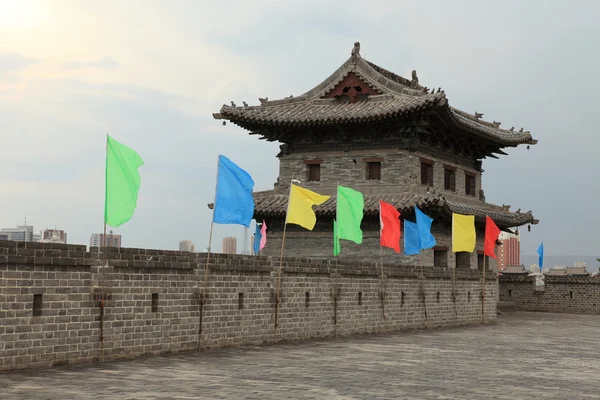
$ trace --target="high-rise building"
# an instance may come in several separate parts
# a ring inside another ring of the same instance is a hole
[[[520,260],[520,238],[518,234],[502,232],[499,238],[501,242],[502,240],[502,245],[498,246],[498,269],[501,270],[505,269],[508,266],[517,266],[521,265]]]
[[[192,242],[191,240],[183,240],[179,242],[179,251],[195,252],[195,246]]]
[[[53,243],[60,243],[67,244],[67,234],[64,230],[52,229],[47,229],[42,231],[40,237],[40,242]]]
[[[227,237],[223,239],[222,249],[222,253],[229,254],[237,254],[237,238],[233,237]]]
[[[29,225],[19,225],[15,228],[1,228],[0,232],[8,236],[8,240],[14,241],[31,242],[35,241],[33,236],[38,236],[33,234],[33,226]]]
[[[114,247],[121,248],[121,234],[113,234],[111,230],[106,236],[106,243],[104,243],[104,234],[96,233],[92,234],[90,238],[90,247],[104,247],[102,246],[110,247]]]

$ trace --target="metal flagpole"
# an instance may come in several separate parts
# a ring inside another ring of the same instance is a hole
[[[198,352],[201,348],[202,322],[203,324],[203,314],[206,303],[207,291],[207,286],[210,256],[212,248],[212,241],[214,222],[214,215],[215,211],[216,201],[219,173],[219,155],[217,163],[217,169],[215,187],[215,194],[214,201],[212,204],[212,214],[209,237],[209,241],[206,261],[205,268],[205,272],[203,288],[201,295],[200,313],[199,318],[198,341]],[[209,209],[211,206],[209,203]]]

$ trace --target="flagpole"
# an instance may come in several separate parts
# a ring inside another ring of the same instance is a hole
[[[457,320],[457,315],[456,296],[456,278],[455,273],[456,269],[456,265],[455,264],[452,268],[452,296],[454,305],[455,317]]]
[[[103,238],[102,245],[105,257],[106,257],[106,249],[105,251],[106,243],[106,234],[107,226],[106,222],[107,206],[107,178],[108,156],[108,134],[106,134],[105,153],[105,202],[104,215],[103,226],[104,224],[103,233]]]
[[[107,266],[106,237],[107,225],[106,221],[107,211],[107,179],[108,157],[108,134],[106,134],[105,151],[105,203],[103,223],[102,254],[104,257],[104,262]],[[104,362],[104,310],[105,304],[104,302],[105,296],[103,272],[101,276],[100,295],[100,334],[101,356],[101,361]],[[99,249],[99,259],[100,257],[100,247]]]
[[[482,323],[485,323],[485,303],[486,277],[486,257],[484,252],[483,268],[482,277]]]
[[[380,243],[380,256],[381,274],[382,279],[384,275],[383,258],[383,247]]]
[[[426,328],[427,330],[428,328],[428,320],[426,303],[426,299],[424,283],[425,280],[423,272],[423,268],[422,253],[420,253],[420,258],[421,278],[422,299],[423,303]]]
[[[198,351],[200,351],[201,347],[202,324],[203,318],[203,313],[206,302],[206,296],[209,264],[210,256],[212,248],[212,241],[214,222],[214,216],[216,204],[217,190],[219,174],[219,157],[218,155],[217,168],[216,178],[215,185],[215,195],[212,210],[212,215],[209,235],[209,239],[207,255],[205,267],[205,272],[201,303],[200,306],[199,327],[198,332]]]
[[[284,252],[285,242],[287,226],[287,219],[289,212],[290,201],[291,191],[294,179],[294,174],[293,172],[288,193],[288,202],[286,210],[286,218],[284,222],[284,228],[283,233],[281,250],[280,257],[280,262],[278,274],[278,278],[275,297],[276,302],[275,307],[275,319],[274,334],[276,335],[277,330],[278,326],[278,308],[280,300],[281,277]]]

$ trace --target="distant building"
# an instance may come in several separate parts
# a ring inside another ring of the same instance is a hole
[[[121,234],[113,234],[112,231],[106,235],[106,243],[104,243],[104,234],[96,233],[92,234],[90,238],[90,247],[114,247],[121,248]]]
[[[229,254],[237,254],[237,238],[233,237],[227,237],[223,239],[222,248],[222,253]]]
[[[519,235],[505,232],[502,232],[499,239],[502,241],[502,245],[498,246],[498,270],[504,270],[508,266],[517,266],[521,265],[520,258],[520,239]]]
[[[42,231],[40,237],[40,242],[47,243],[60,243],[67,244],[67,234],[64,230],[52,229],[47,229]]]
[[[574,276],[588,276],[591,274],[586,270],[585,263],[582,264],[585,264],[581,267],[577,266],[573,267],[567,267],[566,269],[567,275]]]
[[[179,242],[179,251],[195,252],[195,246],[192,242],[191,240],[183,240]]]
[[[587,265],[586,266],[586,262],[582,261],[576,261],[573,266],[573,267],[577,268],[581,268],[585,269]]]
[[[1,228],[0,233],[8,237],[7,240],[16,241],[27,242],[31,242],[35,241],[35,236],[33,232],[33,226],[29,225],[19,225],[15,228]]]
[[[9,238],[9,234],[7,233],[0,233],[0,240],[10,240]]]
[[[502,270],[501,274],[513,274],[528,275],[529,271],[525,269],[526,268],[522,265],[517,265],[519,266],[508,266]]]

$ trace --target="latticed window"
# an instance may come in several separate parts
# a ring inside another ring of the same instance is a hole
[[[308,180],[311,181],[320,181],[320,164],[309,164],[308,167]]]
[[[371,162],[367,162],[367,179],[370,180],[380,180],[381,178],[381,162],[378,162],[375,161]]]
[[[456,189],[456,173],[455,169],[448,168],[444,168],[444,189],[447,190],[455,191]]]
[[[476,188],[476,179],[475,175],[467,172],[466,174],[465,172],[465,194],[471,196],[475,196]]]
[[[429,160],[421,159],[421,183],[425,185],[433,186],[433,162]]]

